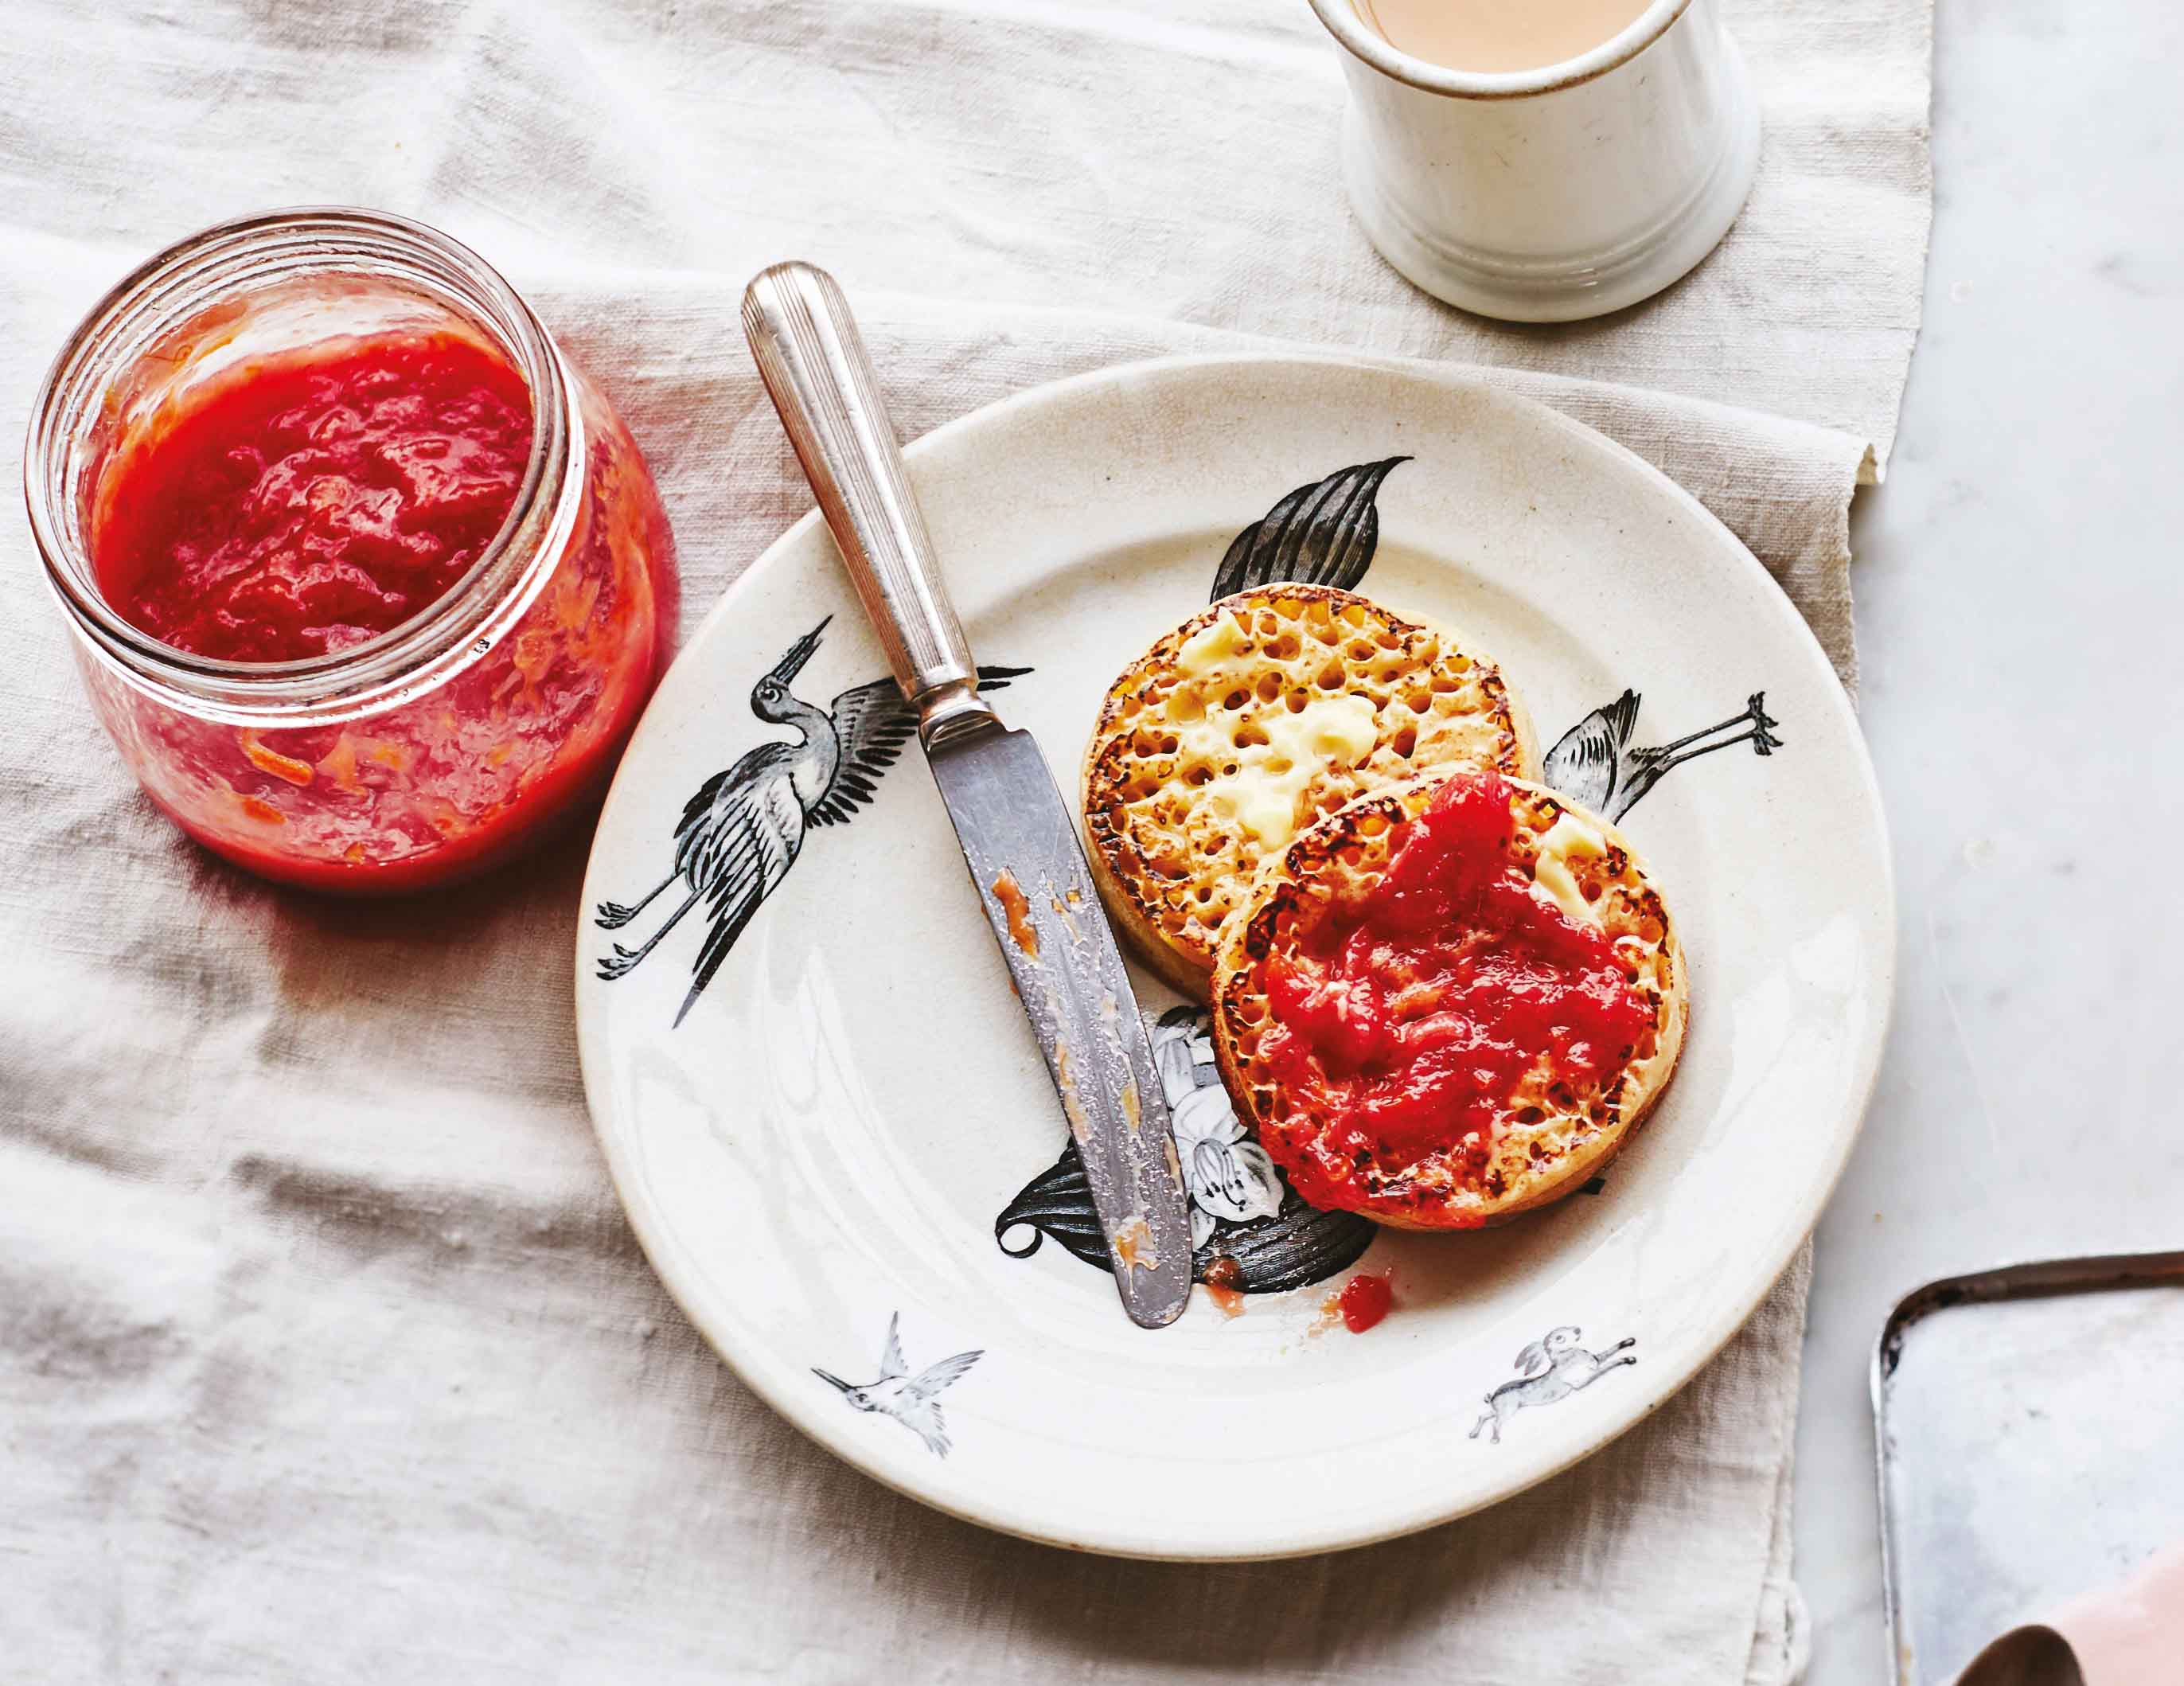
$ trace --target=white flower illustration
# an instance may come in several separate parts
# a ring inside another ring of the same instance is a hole
[[[1205,1245],[1213,1233],[1217,1218],[1239,1223],[1278,1214],[1283,1199],[1283,1186],[1271,1158],[1259,1144],[1248,1139],[1223,1089],[1215,1086],[1196,1089],[1172,1111],[1172,1128],[1191,1200],[1192,1245],[1195,1250]]]
[[[1212,1237],[1217,1219],[1240,1223],[1279,1213],[1284,1188],[1270,1157],[1239,1122],[1219,1079],[1211,1039],[1204,1032],[1204,1015],[1178,1009],[1151,1027],[1154,1053],[1171,1112],[1172,1132],[1191,1200],[1192,1245],[1195,1252]]]

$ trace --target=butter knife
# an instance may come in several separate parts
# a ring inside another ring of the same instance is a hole
[[[747,288],[742,317],[757,366],[905,697],[918,710],[920,740],[961,842],[967,864],[1079,1148],[1123,1306],[1141,1327],[1161,1327],[1179,1317],[1190,1294],[1192,1253],[1186,1199],[1162,1088],[1122,959],[1095,894],[1072,812],[1028,733],[1006,729],[978,691],[975,663],[950,599],[869,358],[843,294],[830,276],[809,264],[787,263],[764,270]]]

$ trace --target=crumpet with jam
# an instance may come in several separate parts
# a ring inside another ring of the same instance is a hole
[[[1302,832],[1268,863],[1224,930],[1212,996],[1215,1049],[1231,1099],[1303,1199],[1403,1228],[1455,1231],[1494,1223],[1569,1194],[1607,1164],[1658,1099],[1674,1071],[1689,1017],[1688,976],[1674,922],[1643,864],[1616,828],[1545,787],[1490,770],[1462,769],[1374,790]]]

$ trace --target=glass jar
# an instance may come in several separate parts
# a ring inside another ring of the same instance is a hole
[[[25,503],[50,583],[71,622],[79,668],[95,711],[148,795],[190,835],[251,872],[313,888],[361,893],[421,889],[494,864],[600,788],[671,646],[676,590],[671,534],[636,442],[606,400],[566,359],[525,302],[476,254],[434,230],[393,216],[344,208],[280,211],[215,226],[162,253],[114,288],[74,332],[40,391],[25,450]],[[103,592],[96,556],[101,511],[133,453],[212,393],[235,390],[257,369],[325,344],[406,335],[457,336],[505,360],[529,390],[532,431],[522,479],[502,528],[463,577],[427,607],[384,633],[324,655],[265,663],[214,660],[163,642],[125,619]]]

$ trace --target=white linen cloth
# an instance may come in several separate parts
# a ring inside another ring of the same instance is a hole
[[[376,907],[269,890],[195,851],[140,799],[90,718],[20,517],[0,517],[0,1680],[31,1682],[1056,1681],[1781,1683],[1797,1666],[1787,1541],[1790,1456],[1808,1264],[1802,1259],[1718,1363],[1613,1450],[1487,1514],[1401,1543],[1286,1565],[1159,1567],[1028,1547],[924,1511],[818,1453],[738,1385],[668,1303],[628,1235],[585,1121],[569,1002],[582,836],[479,886]],[[1301,0],[764,0],[80,5],[17,0],[0,48],[0,456],[18,455],[37,372],[98,292],[158,245],[216,218],[289,202],[368,203],[446,226],[503,267],[621,405],[652,461],[677,531],[690,619],[809,502],[744,353],[734,308],[749,272],[788,254],[833,266],[862,312],[900,422],[911,433],[1042,379],[1139,355],[1284,342],[1475,361],[1624,439],[1701,495],[1768,562],[1850,677],[1847,506],[1887,443],[1917,320],[1928,202],[1926,0],[1740,0],[1728,14],[1758,80],[1769,130],[1758,190],[1725,248],[1666,297],[1601,324],[1512,331],[1457,315],[1407,288],[1350,223],[1337,185],[1338,61]]]

